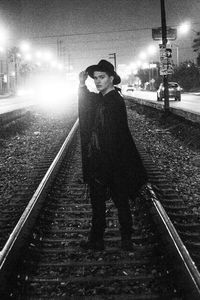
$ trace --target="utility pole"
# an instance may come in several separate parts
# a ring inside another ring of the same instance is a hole
[[[162,42],[163,48],[167,49],[166,48],[167,42],[167,30],[166,21],[165,6],[165,2],[164,0],[160,0],[161,6],[161,17],[162,35]],[[163,75],[164,94],[164,108],[165,112],[169,112],[169,99],[168,82],[168,75],[166,74],[167,75]]]
[[[57,58],[58,60],[62,58],[61,57],[62,53],[61,55],[62,49],[62,45],[63,41],[58,39],[57,40]]]
[[[109,59],[114,59],[114,68],[116,72],[116,53],[112,53],[110,54],[109,55]]]

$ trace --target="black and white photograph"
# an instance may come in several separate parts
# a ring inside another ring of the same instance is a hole
[[[0,300],[154,300],[200,300],[200,0],[0,0]]]

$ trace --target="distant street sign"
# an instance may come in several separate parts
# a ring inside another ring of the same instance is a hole
[[[177,29],[169,27],[167,27],[167,31],[166,33],[167,37],[165,37],[169,40],[176,40],[177,36]],[[162,38],[162,27],[157,27],[159,28],[152,28],[152,36],[153,40],[161,40]]]

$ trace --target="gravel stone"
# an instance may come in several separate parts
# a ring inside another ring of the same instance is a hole
[[[159,169],[164,171],[165,174],[172,187],[177,191],[180,197],[184,200],[185,204],[188,208],[188,212],[193,212],[195,207],[195,214],[199,214],[200,208],[200,165],[196,162],[199,162],[200,146],[199,140],[200,133],[200,129],[198,126],[192,125],[183,120],[180,120],[169,116],[166,120],[156,114],[156,112],[152,113],[151,112],[143,114],[139,113],[132,109],[128,108],[128,114],[129,126],[133,136],[144,147]]]

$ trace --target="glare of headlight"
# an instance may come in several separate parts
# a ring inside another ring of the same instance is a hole
[[[18,95],[16,96],[30,96],[34,95],[34,93],[33,89],[29,88],[26,88],[22,89],[18,89],[16,94]]]
[[[55,78],[48,78],[47,75],[44,79],[40,80],[40,86],[38,86],[37,91],[37,104],[43,109],[57,112],[60,111],[60,112],[67,108],[67,109],[74,104],[75,99],[77,99],[78,81],[76,82],[73,80],[63,80],[59,78],[53,77]]]

